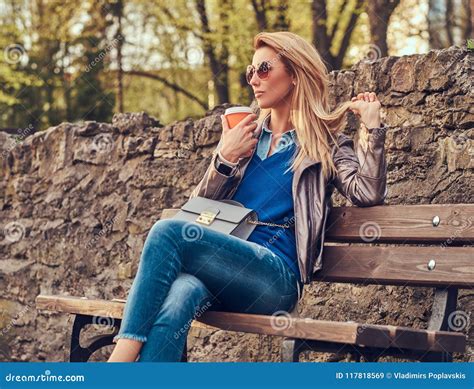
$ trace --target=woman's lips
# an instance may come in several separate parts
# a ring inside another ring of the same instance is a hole
[[[255,97],[259,97],[259,96],[263,95],[264,92],[256,92],[255,95]]]

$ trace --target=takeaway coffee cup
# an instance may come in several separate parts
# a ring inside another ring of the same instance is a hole
[[[226,109],[224,115],[227,121],[229,128],[233,128],[248,115],[253,113],[253,111],[250,107],[242,106],[240,107],[234,107]]]

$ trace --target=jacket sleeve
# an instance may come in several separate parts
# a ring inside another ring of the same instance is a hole
[[[383,124],[382,126],[371,130],[368,136],[368,147],[365,151],[358,141],[355,150],[353,140],[343,133],[339,134],[338,140],[339,148],[335,147],[333,157],[337,172],[337,176],[334,179],[334,185],[343,196],[350,200],[352,204],[361,207],[377,205],[383,203],[387,195],[387,170],[384,146],[387,127]]]
[[[212,153],[211,161],[202,179],[190,194],[190,199],[198,196],[216,200],[223,200],[232,187],[233,183],[236,178],[236,171],[231,176],[227,176],[217,171],[215,164],[218,152],[222,144],[222,138]]]

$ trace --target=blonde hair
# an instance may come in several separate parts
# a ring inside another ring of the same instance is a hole
[[[329,102],[328,91],[329,77],[327,69],[315,47],[299,36],[291,32],[281,31],[277,32],[261,32],[254,37],[254,49],[267,46],[275,50],[289,73],[295,76],[296,83],[290,104],[290,120],[295,129],[299,145],[290,167],[294,172],[306,156],[321,161],[323,174],[327,181],[331,175],[337,174],[331,153],[332,148],[330,144],[331,140],[337,147],[337,142],[335,138],[345,125],[346,119],[345,113],[349,108],[351,102],[344,102],[331,112]],[[261,123],[271,110],[272,109],[261,109],[257,122]]]

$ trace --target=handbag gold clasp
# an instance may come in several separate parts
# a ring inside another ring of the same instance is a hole
[[[203,210],[196,220],[196,222],[207,225],[209,225],[213,222],[217,215],[217,213],[216,212],[208,211],[204,211]]]

